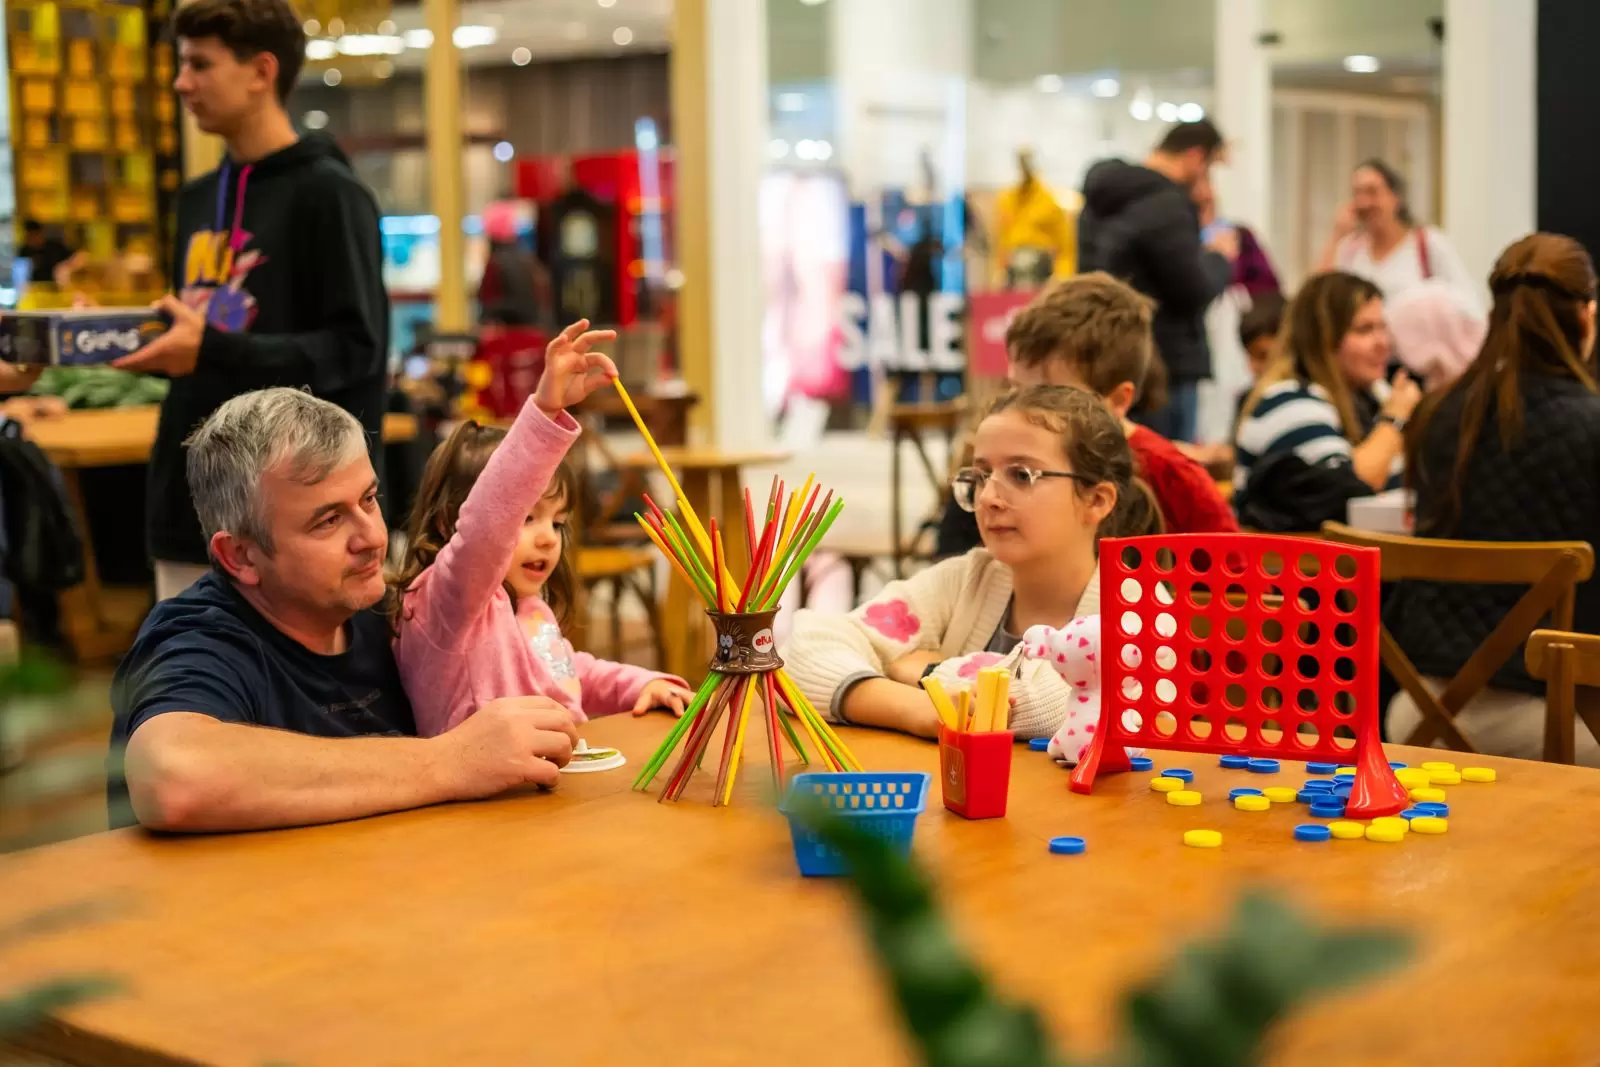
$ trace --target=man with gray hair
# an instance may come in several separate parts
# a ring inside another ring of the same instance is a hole
[[[236,396],[219,407],[188,440],[187,480],[208,544],[213,569],[187,591],[154,607],[115,677],[113,747],[125,747],[124,773],[111,784],[112,811],[126,798],[137,821],[152,829],[205,831],[256,829],[336,821],[446,801],[486,797],[521,785],[553,785],[576,737],[569,713],[543,697],[507,698],[488,703],[459,727],[434,739],[419,739],[392,655],[388,622],[381,612],[387,535],[361,423],[341,408],[297,390],[273,388]]]

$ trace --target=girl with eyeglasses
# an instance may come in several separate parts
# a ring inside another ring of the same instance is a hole
[[[919,682],[934,674],[952,691],[974,686],[978,669],[1010,659],[1023,633],[1037,624],[1060,628],[1074,619],[1098,615],[1097,543],[1101,536],[1128,536],[1161,530],[1160,511],[1148,488],[1135,477],[1133,457],[1119,422],[1093,393],[1068,387],[1032,386],[1000,397],[979,423],[973,442],[973,465],[956,474],[952,487],[956,504],[976,514],[984,546],[885,587],[875,598],[848,614],[800,611],[783,654],[790,674],[812,702],[837,722],[888,728],[928,737],[937,735],[938,718]],[[1099,710],[1097,673],[1088,668],[1083,686],[1061,677],[1049,664],[1029,659],[1012,683],[1011,727],[1019,737],[1050,737],[1072,717],[1084,745],[1091,739]],[[1098,626],[1084,626],[1085,641],[1097,640]]]

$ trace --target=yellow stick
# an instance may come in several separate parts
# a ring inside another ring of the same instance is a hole
[[[1008,730],[1010,708],[1009,693],[1011,675],[1008,670],[999,669],[996,688],[993,731],[1002,732]]]
[[[818,735],[819,731],[825,731],[833,741],[835,747],[844,758],[844,767],[848,770],[862,770],[861,765],[847,745],[821,716],[787,676],[786,672],[780,669],[773,674],[785,698],[796,712],[803,726],[816,745],[822,749],[824,760],[833,761],[832,753],[823,743]]]
[[[959,696],[958,712],[962,725],[962,732],[970,732],[972,728],[972,693],[970,689],[963,689]]]
[[[782,554],[787,548],[797,520],[810,491],[815,475],[811,473],[797,495],[792,493],[785,511],[778,552],[774,558],[782,558]]]
[[[991,669],[979,670],[977,682],[977,695],[974,728],[976,732],[991,732],[994,714],[994,701],[996,680]]]
[[[698,588],[696,580],[679,562],[677,555],[670,550],[650,526],[640,517],[638,521],[641,527],[650,539],[685,579],[692,588]]]
[[[728,778],[724,788],[722,803],[727,806],[731,801],[731,796],[738,771],[743,748],[746,727],[752,702],[757,686],[758,679],[751,675],[751,682],[745,686],[745,697],[742,704],[734,737],[733,748]]]
[[[952,731],[958,731],[960,727],[955,708],[942,684],[937,678],[930,675],[921,679],[921,684],[928,694],[942,722]]]

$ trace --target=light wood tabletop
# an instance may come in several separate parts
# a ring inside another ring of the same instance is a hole
[[[109,903],[111,915],[4,946],[1,989],[85,970],[125,975],[125,993],[73,1008],[27,1046],[68,1063],[328,1067],[463,1064],[906,1064],[909,1054],[841,884],[798,877],[784,824],[760,798],[769,785],[758,761],[743,775],[733,808],[710,808],[708,774],[675,806],[629,791],[630,781],[669,721],[621,716],[586,726],[590,739],[620,745],[630,761],[622,771],[564,777],[557,791],[295,831],[183,839],[117,831],[0,861],[0,930],[36,910],[90,899]],[[1078,796],[1046,755],[1017,749],[1008,818],[971,824],[943,811],[935,782],[914,851],[933,870],[960,937],[1007,993],[1038,1005],[1057,1039],[1083,1053],[1108,1040],[1118,991],[1168,960],[1181,941],[1214,930],[1242,885],[1267,882],[1328,921],[1389,923],[1415,932],[1421,948],[1406,970],[1311,1009],[1276,1036],[1268,1062],[1326,1067],[1419,1064],[1552,1066],[1600,1063],[1600,865],[1593,860],[1600,772],[1473,756],[1500,773],[1498,784],[1449,787],[1450,833],[1389,845],[1365,841],[1293,842],[1303,808],[1244,814],[1226,805],[1226,788],[1267,778],[1218,769],[1210,756],[1159,758],[1156,766],[1190,766],[1206,802],[1199,808],[1169,807],[1141,773],[1104,779],[1093,797]],[[883,733],[845,732],[868,768],[937,770],[934,745]],[[1191,850],[1179,844],[1185,828],[1221,829],[1222,850]],[[1085,856],[1050,856],[1046,839],[1068,832],[1088,838]],[[1272,781],[1297,785],[1303,768],[1288,763]],[[1420,762],[1420,750],[1393,749],[1394,757]]]
[[[82,468],[144,463],[148,460],[156,436],[160,407],[155,405],[72,411],[58,418],[36,420],[29,425],[27,436],[44,451],[57,466],[65,468]],[[418,431],[415,416],[391,412],[384,417],[385,441],[394,442],[413,439]]]

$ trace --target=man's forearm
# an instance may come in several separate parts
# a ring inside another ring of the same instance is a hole
[[[125,771],[133,809],[140,822],[149,828],[176,831],[220,831],[261,829],[331,822],[417,807],[453,799],[440,770],[435,741],[398,737],[318,738],[274,729],[222,722],[201,714],[175,712],[157,716],[138,727],[127,748]]]

